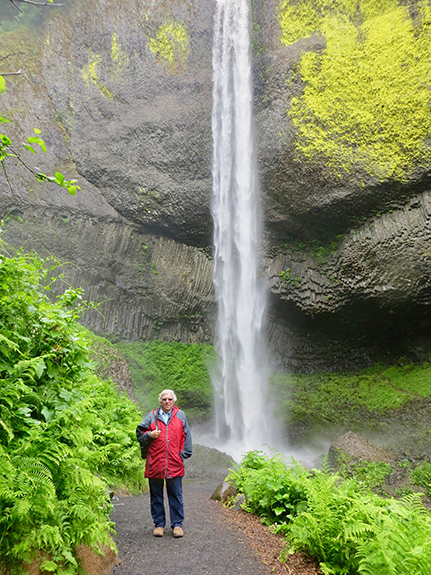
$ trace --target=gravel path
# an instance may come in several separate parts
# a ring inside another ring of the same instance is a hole
[[[170,528],[165,528],[165,537],[156,539],[152,534],[153,526],[150,514],[149,493],[133,497],[125,497],[114,503],[114,512],[112,517],[116,524],[118,550],[120,563],[111,570],[110,575],[234,575],[238,574],[257,575],[268,575],[272,572],[259,558],[248,543],[245,535],[231,523],[227,521],[218,503],[209,499],[217,485],[213,480],[204,481],[185,481],[183,487],[185,518],[183,526],[185,536],[181,539],[173,539]]]

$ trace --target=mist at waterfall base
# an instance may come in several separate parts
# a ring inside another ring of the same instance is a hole
[[[212,121],[213,143],[213,192],[212,211],[214,223],[214,284],[218,308],[216,349],[219,357],[218,369],[212,378],[214,388],[215,428],[213,436],[199,437],[200,442],[227,452],[238,460],[244,452],[253,449],[265,449],[265,445],[274,445],[277,441],[272,408],[267,398],[268,378],[267,354],[264,338],[265,304],[265,286],[259,275],[259,262],[261,231],[260,203],[254,142],[252,72],[250,48],[250,14],[247,0],[217,0],[215,9],[213,55],[213,104]]]

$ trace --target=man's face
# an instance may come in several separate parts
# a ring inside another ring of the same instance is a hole
[[[172,408],[174,404],[174,402],[173,398],[171,394],[166,394],[162,396],[161,403],[162,410],[166,413],[168,413]]]

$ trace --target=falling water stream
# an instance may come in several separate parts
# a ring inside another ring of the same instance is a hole
[[[213,62],[213,109],[212,120],[213,142],[213,195],[212,210],[214,222],[214,281],[218,308],[217,331],[217,349],[220,360],[218,373],[213,378],[215,392],[216,438],[232,452],[240,453],[246,450],[260,448],[262,444],[271,441],[269,434],[272,419],[266,399],[267,383],[266,356],[263,335],[265,304],[265,290],[259,275],[259,262],[261,231],[261,217],[256,165],[253,123],[253,98],[249,27],[250,19],[248,0],[217,0],[214,29]]]

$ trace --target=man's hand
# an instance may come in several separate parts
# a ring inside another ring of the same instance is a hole
[[[154,430],[150,432],[150,437],[153,439],[157,439],[160,435],[161,431],[159,430]]]

